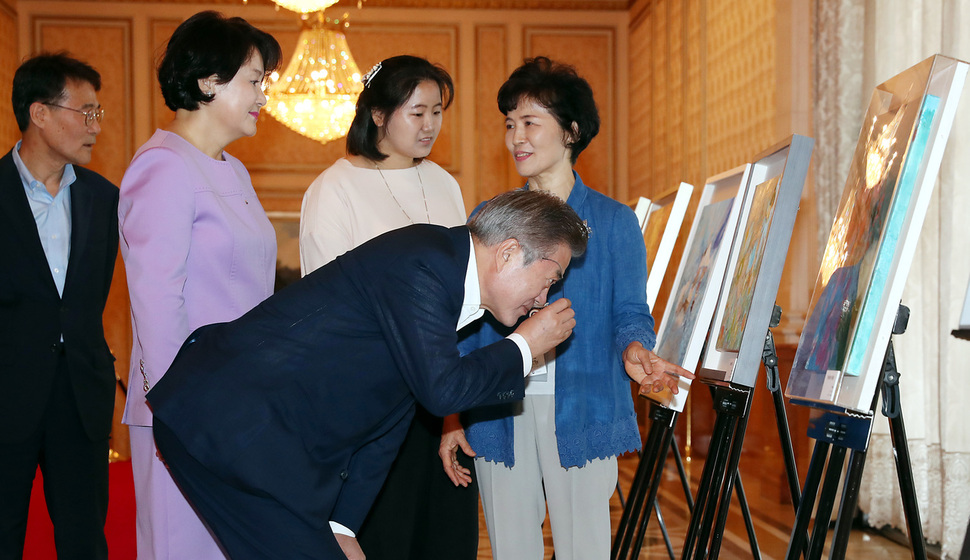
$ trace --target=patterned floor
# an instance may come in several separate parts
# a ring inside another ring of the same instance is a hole
[[[771,479],[758,472],[746,477],[742,469],[742,479],[751,510],[760,557],[766,560],[784,559],[794,518],[793,507],[774,496],[777,492],[764,490],[761,482]],[[683,489],[672,465],[665,473],[658,498],[675,558],[681,555],[689,521],[688,511]],[[852,531],[845,558],[852,559],[876,558],[883,560],[911,559],[910,549],[876,533],[860,529]],[[719,557],[725,560],[754,558],[736,497],[730,511]],[[656,560],[670,558],[655,515],[650,521],[639,559]],[[619,459],[620,485],[624,492],[628,492],[636,469],[637,459],[634,455]],[[483,519],[480,515],[481,532],[478,560],[493,560]],[[614,532],[618,526],[622,511],[618,495],[614,495],[611,505]],[[553,549],[551,537],[546,529],[546,560],[552,557]],[[695,469],[693,485],[695,489],[701,469]],[[827,544],[824,558],[828,556]]]

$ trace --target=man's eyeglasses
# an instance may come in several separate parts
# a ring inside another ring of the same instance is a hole
[[[87,111],[72,108],[53,103],[43,103],[46,105],[60,108],[72,111],[84,115],[85,119],[85,126],[89,126],[96,120],[100,123],[103,121],[105,110],[100,106],[94,109],[86,110]]]

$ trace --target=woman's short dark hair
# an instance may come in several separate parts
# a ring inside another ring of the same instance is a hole
[[[254,52],[258,52],[261,56],[266,74],[276,70],[282,57],[280,45],[273,36],[256,28],[240,17],[228,18],[222,14],[212,11],[203,11],[192,16],[179,25],[170,38],[158,68],[158,78],[166,106],[173,111],[184,109],[192,111],[198,109],[200,104],[211,101],[212,97],[205,96],[199,86],[198,80],[215,75],[219,84],[229,83]]]
[[[12,106],[20,132],[26,131],[30,122],[30,107],[34,102],[47,103],[57,103],[62,99],[68,80],[90,83],[96,92],[101,90],[101,76],[92,66],[69,56],[65,51],[56,53],[41,53],[23,62],[15,72],[12,87]]]
[[[523,249],[523,264],[528,265],[537,260],[552,255],[560,244],[567,244],[574,259],[585,253],[590,230],[572,208],[564,201],[552,194],[539,190],[518,189],[500,194],[485,203],[469,220],[467,225],[473,237],[488,248],[514,237]]]
[[[379,129],[373,120],[373,113],[377,111],[385,115],[384,126],[385,128],[392,113],[405,104],[419,85],[426,80],[437,84],[442,96],[443,109],[448,109],[454,97],[454,87],[452,79],[446,70],[420,57],[402,55],[389,58],[381,61],[379,70],[371,75],[357,101],[355,117],[348,132],[346,142],[347,152],[352,155],[359,155],[374,161],[382,161],[389,156],[378,149]]]
[[[505,115],[514,110],[522,100],[531,100],[550,111],[567,135],[566,145],[570,150],[572,164],[576,162],[579,155],[599,132],[600,121],[592,90],[588,82],[577,74],[572,66],[553,61],[541,56],[525,60],[523,64],[513,72],[499,90],[497,98],[499,110]]]

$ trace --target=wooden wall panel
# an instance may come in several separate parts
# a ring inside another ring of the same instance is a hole
[[[477,171],[477,192],[466,194],[466,206],[473,208],[478,202],[520,186],[524,182],[515,170],[509,153],[505,145],[504,117],[498,109],[496,100],[498,90],[508,76],[508,66],[512,63],[504,47],[507,41],[507,29],[503,26],[487,25],[476,29],[475,103],[478,109],[475,113],[476,143],[479,165]],[[515,63],[520,59],[515,56]]]
[[[0,100],[2,100],[0,114],[0,154],[5,154],[21,137],[10,104],[12,89],[12,80],[15,72],[21,61],[18,55],[17,30],[17,19],[16,12],[3,0],[0,4]]]
[[[569,28],[525,27],[523,40],[526,56],[547,56],[554,60],[567,63],[576,67],[578,73],[589,82],[593,90],[601,121],[599,134],[580,156],[575,167],[586,184],[607,195],[614,197],[617,191],[616,152],[616,94],[614,86],[616,69],[615,29],[606,28]]]

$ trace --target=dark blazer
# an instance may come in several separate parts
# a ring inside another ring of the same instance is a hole
[[[147,396],[156,418],[174,433],[187,452],[212,473],[247,492],[271,497],[313,527],[324,528],[330,519],[357,531],[385,478],[412,418],[415,400],[440,417],[479,405],[523,398],[524,392],[522,357],[513,341],[503,340],[463,357],[458,354],[456,329],[464,293],[464,279],[471,251],[468,228],[416,225],[387,233],[356,248],[274,295],[236,321],[202,327],[188,337],[172,366]]]
[[[54,378],[58,355],[63,350],[74,394],[85,431],[92,440],[107,438],[111,428],[116,383],[112,357],[104,337],[102,318],[118,250],[117,206],[119,193],[117,187],[95,172],[74,165],[77,178],[70,188],[72,229],[68,268],[62,298],[57,292],[26,195],[12,156],[9,151],[0,161],[0,441],[10,443],[23,440],[36,429],[44,414]]]

